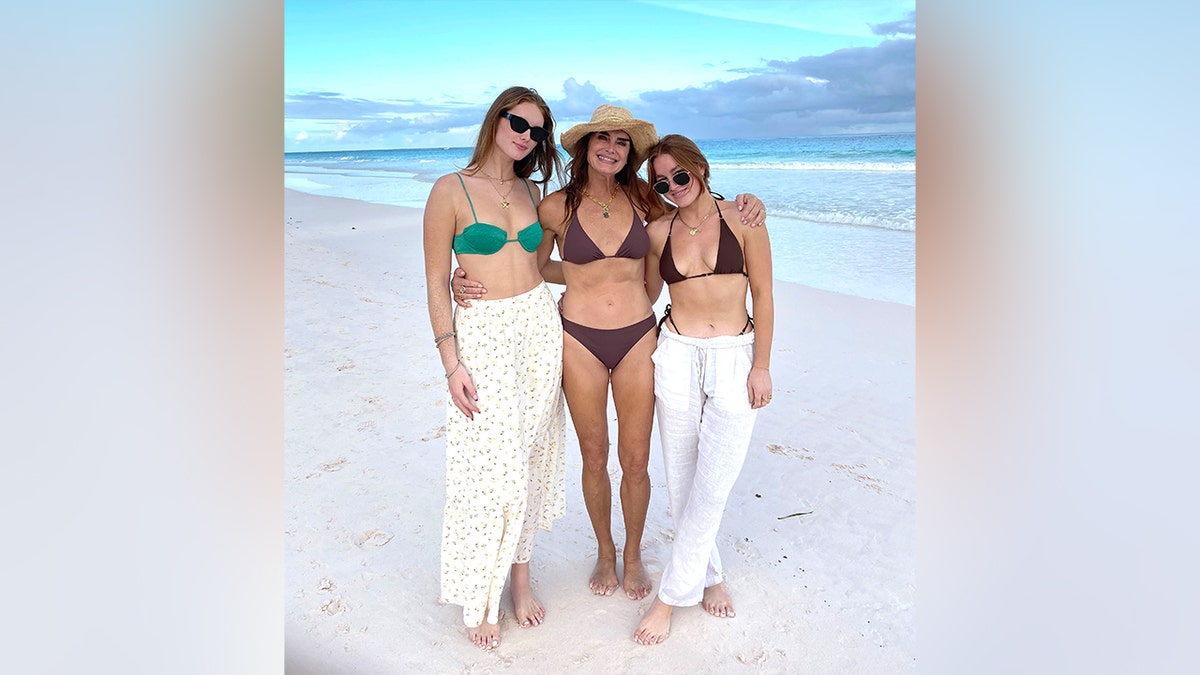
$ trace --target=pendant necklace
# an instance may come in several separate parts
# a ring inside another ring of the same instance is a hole
[[[510,205],[508,198],[512,191],[515,187],[515,177],[508,179],[503,179],[492,176],[481,168],[478,168],[477,171],[489,179],[499,182],[500,186],[511,180],[514,181],[513,185],[509,187],[507,193],[501,193],[499,188],[489,181],[489,183],[501,198],[501,205],[503,209],[508,209]]]
[[[509,208],[510,204],[507,198],[511,193],[515,187],[515,183],[511,186],[509,188],[507,193],[501,193],[499,188],[493,184],[489,182],[489,183],[501,198],[501,206],[505,209]]]
[[[690,235],[694,236],[700,232],[703,224],[713,213],[716,210],[717,206],[716,200],[714,199],[712,206],[708,212],[694,228],[683,220],[681,213],[679,218],[688,229]]]
[[[503,185],[510,180],[514,180],[511,178],[498,178],[493,176],[485,171],[479,167],[478,172],[491,179],[497,181],[501,185]]]
[[[613,200],[618,189],[619,185],[613,187],[613,190],[608,201],[604,203],[600,202],[593,197],[584,188],[583,195],[595,203],[603,209],[602,215],[606,219],[610,217],[609,206]]]

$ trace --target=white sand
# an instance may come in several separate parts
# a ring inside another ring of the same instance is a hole
[[[657,646],[639,646],[630,637],[652,598],[594,597],[586,587],[595,547],[580,493],[578,444],[567,422],[567,516],[537,538],[532,566],[534,587],[548,614],[540,628],[519,629],[507,615],[512,601],[505,593],[499,649],[487,654],[467,642],[458,606],[437,604],[444,465],[444,382],[425,310],[420,210],[287,192],[285,207],[286,328],[285,435],[286,668],[288,673],[521,672],[647,673],[710,672],[898,673],[916,670],[915,609],[914,309],[907,306],[875,302],[776,281],[776,333],[772,366],[775,400],[760,414],[746,463],[731,496],[718,540],[738,617],[718,620],[697,607],[676,610],[670,639]],[[650,465],[653,488],[642,554],[657,587],[672,532],[656,431]],[[610,465],[615,489],[621,472],[613,450]]]

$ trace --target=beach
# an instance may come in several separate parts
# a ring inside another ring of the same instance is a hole
[[[651,673],[712,672],[898,673],[916,671],[914,306],[840,294],[775,280],[776,324],[772,363],[775,399],[760,413],[743,471],[733,489],[718,539],[737,618],[715,619],[698,606],[676,610],[669,640],[656,646],[637,645],[630,637],[652,598],[596,597],[587,587],[596,549],[580,491],[581,460],[572,427],[567,425],[567,515],[537,537],[531,568],[535,592],[547,610],[542,626],[521,629],[510,619],[511,599],[504,593],[500,648],[487,653],[467,642],[459,606],[438,604],[440,538],[444,492],[445,382],[426,313],[420,209],[285,190],[285,660],[288,673],[511,672]],[[642,556],[657,587],[673,534],[656,430],[650,460],[652,491]],[[609,463],[615,489],[621,475],[614,448]],[[613,513],[618,547],[623,541],[619,513]],[[610,437],[615,439],[615,417],[610,403]]]

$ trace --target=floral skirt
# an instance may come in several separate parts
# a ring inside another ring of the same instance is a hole
[[[463,606],[463,620],[467,626],[479,626],[486,611],[489,624],[498,622],[499,599],[511,564],[530,560],[536,528],[550,530],[553,521],[566,514],[564,470],[565,418],[562,388],[562,331],[557,308],[548,287],[543,283],[524,294],[497,300],[473,300],[470,308],[457,308],[455,319],[459,356],[477,389],[479,411],[471,421],[447,399],[446,499],[441,550],[441,601]]]

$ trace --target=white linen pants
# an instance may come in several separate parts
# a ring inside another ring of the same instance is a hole
[[[670,506],[675,528],[670,558],[663,572],[658,598],[670,606],[691,606],[701,601],[704,589],[724,580],[716,538],[728,496],[744,463],[757,414],[748,401],[747,379],[753,359],[754,333],[708,338],[692,338],[673,333],[663,326],[654,355],[656,408]]]

